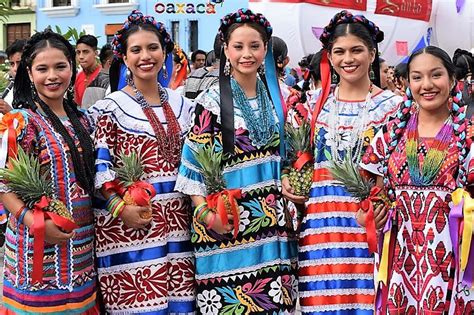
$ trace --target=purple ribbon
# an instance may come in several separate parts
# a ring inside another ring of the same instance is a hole
[[[463,284],[468,286],[468,288],[472,288],[473,281],[474,277],[474,244],[472,241],[469,254],[468,263],[462,280]]]
[[[456,270],[460,268],[459,244],[459,239],[460,227],[462,220],[463,216],[463,212],[464,198],[462,198],[459,204],[455,205],[450,202],[451,208],[449,215],[449,230],[454,251],[455,259],[455,264]]]

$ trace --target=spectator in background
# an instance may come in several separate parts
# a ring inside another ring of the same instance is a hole
[[[192,53],[191,58],[193,70],[196,70],[205,66],[206,56],[206,52],[202,50],[198,49]]]
[[[84,93],[86,89],[92,81],[94,81],[100,72],[101,68],[96,59],[98,42],[96,37],[92,35],[83,35],[78,39],[76,46],[76,54],[77,60],[80,65],[82,69],[78,74],[76,78],[74,89],[75,95],[74,99],[78,106],[82,107],[82,100]]]
[[[222,43],[220,39],[219,35],[216,35],[214,42],[214,53],[215,57],[214,62],[211,66],[207,67],[203,67],[199,69],[192,72],[188,78],[185,85],[184,92],[184,96],[190,99],[194,99],[202,92],[208,89],[209,87],[218,82],[219,74],[219,65],[221,53]]]
[[[405,94],[406,88],[408,87],[408,83],[407,64],[405,63],[400,63],[395,67],[394,74],[394,82],[396,86],[398,91],[400,92],[402,96]]]
[[[10,82],[6,89],[2,93],[0,101],[0,113],[4,114],[12,109],[11,105],[13,101],[13,84],[16,74],[26,42],[26,40],[15,40],[11,45],[7,47],[6,52],[8,59],[9,71],[8,75]]]
[[[181,95],[184,88],[184,84],[187,78],[189,67],[188,63],[188,59],[186,55],[180,47],[176,43],[173,50],[173,71],[171,75],[171,80],[169,86],[170,89],[175,90]]]
[[[89,85],[86,89],[83,96],[82,103],[81,107],[86,109],[100,100],[110,93],[110,89],[109,70],[112,63],[113,57],[113,52],[111,44],[105,44],[101,49],[99,56],[100,63],[102,68],[97,76]]]
[[[272,41],[273,55],[275,62],[275,64],[279,81],[280,89],[282,93],[283,98],[285,101],[290,94],[290,90],[291,84],[290,86],[286,84],[286,75],[285,68],[287,64],[288,64],[290,60],[288,56],[288,49],[287,45],[284,40],[276,36],[272,36]]]
[[[473,67],[474,59],[473,55],[469,52],[465,50],[460,49],[456,49],[456,50],[453,56],[453,62],[455,66],[455,75],[458,82],[458,87],[463,93],[463,101],[467,104],[466,117],[471,118],[474,112],[473,80],[472,71]]]
[[[386,62],[385,59],[381,58],[379,58],[380,70],[380,88],[384,90],[386,90],[388,87],[389,89],[388,82],[388,75],[389,67]]]

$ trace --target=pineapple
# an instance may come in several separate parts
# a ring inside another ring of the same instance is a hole
[[[222,162],[224,155],[222,151],[216,152],[214,145],[210,146],[202,146],[194,154],[196,160],[200,165],[202,173],[208,194],[208,198],[209,207],[213,208],[213,207],[217,206],[210,202],[212,196],[217,196],[218,198],[222,198],[225,208],[226,213],[230,214],[234,208],[234,210],[238,209],[235,198],[239,198],[240,192],[236,195],[232,195],[230,190],[226,190],[226,184],[222,174]],[[239,228],[239,220],[240,220],[238,211],[234,214],[234,236],[236,236]],[[219,214],[223,224],[227,224],[227,216],[219,212]],[[213,209],[217,211],[219,209]]]
[[[125,192],[122,197],[124,201],[127,205],[137,205],[137,204],[130,194],[127,188],[140,181],[140,179],[144,173],[144,168],[142,164],[140,159],[134,151],[129,155],[121,154],[120,159],[124,165],[121,167],[117,167],[113,169],[116,173],[118,179],[119,179],[121,186],[125,188]],[[151,205],[148,212],[142,212],[141,216],[143,219],[147,219],[151,218],[152,214]],[[145,205],[139,205],[142,206],[147,206]]]
[[[311,154],[310,132],[311,134],[310,124],[304,120],[300,126],[295,128],[289,122],[285,126],[285,130],[288,147],[287,154],[289,159],[293,165],[290,170],[288,178],[291,186],[294,190],[294,195],[307,196],[312,184],[313,164],[309,161],[306,163],[298,170],[294,165],[298,159],[300,154],[307,153]]]
[[[352,159],[352,154],[348,153],[345,157],[344,160],[340,162],[332,161],[331,160],[329,170],[332,176],[338,183],[342,184],[351,195],[358,200],[362,201],[366,199],[370,196],[370,192],[372,188],[375,184],[373,180],[365,178],[361,175],[357,166]],[[382,194],[379,196],[382,200],[374,202],[374,206],[377,207],[382,203],[388,203],[388,197],[384,194]]]
[[[4,169],[0,169],[0,178],[6,181],[6,184],[10,190],[19,196],[30,210],[43,196],[50,198],[49,205],[44,211],[51,212],[64,218],[74,223],[68,227],[60,227],[70,233],[75,225],[74,220],[64,203],[59,200],[53,198],[53,186],[46,173],[41,173],[39,161],[33,156],[28,154],[19,146],[16,158],[9,158],[9,168]],[[67,229],[72,228],[71,230]]]

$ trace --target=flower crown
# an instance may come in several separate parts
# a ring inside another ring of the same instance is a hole
[[[235,23],[256,23],[264,27],[269,39],[271,37],[273,30],[271,26],[269,21],[265,17],[265,16],[259,13],[254,13],[249,9],[240,9],[236,12],[232,13],[225,16],[221,19],[221,24],[219,28],[219,34],[223,43],[225,40],[225,36],[227,33],[230,26]]]
[[[327,49],[329,45],[329,42],[337,26],[341,24],[359,23],[365,26],[369,32],[375,44],[376,43],[380,43],[384,38],[384,33],[372,22],[366,18],[362,15],[354,15],[348,11],[344,10],[335,15],[324,29],[322,33],[319,38],[322,43],[324,48]]]
[[[124,32],[134,25],[150,24],[155,26],[161,36],[161,38],[165,45],[164,49],[165,49],[168,53],[170,49],[168,48],[172,42],[170,34],[166,30],[164,24],[155,20],[152,16],[144,16],[143,13],[138,10],[133,10],[130,14],[120,30],[115,34],[112,43],[113,51],[114,55],[122,59],[124,54],[123,49],[122,37]]]

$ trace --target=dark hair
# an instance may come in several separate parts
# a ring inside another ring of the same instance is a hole
[[[395,78],[399,79],[401,78],[408,79],[407,66],[407,64],[405,63],[400,63],[395,67],[394,74]]]
[[[243,23],[234,23],[228,27],[227,31],[224,35],[224,41],[227,45],[229,42],[229,40],[232,33],[238,28],[243,26],[247,26],[250,27],[255,30],[259,33],[264,43],[267,44],[269,40],[269,37],[265,27],[255,22],[247,22]]]
[[[23,53],[24,47],[26,43],[26,40],[22,39],[18,39],[20,40],[15,40],[12,44],[7,47],[6,52],[6,53],[8,57],[9,58],[15,54],[16,53]]]
[[[216,34],[214,41],[213,48],[216,60],[220,60],[221,56],[221,51],[223,44],[222,40],[221,42],[220,34]]]
[[[308,71],[309,69],[310,76],[305,76],[302,88],[300,102],[304,103],[305,102],[307,101],[306,92],[310,90],[310,83],[311,79],[315,82],[321,80],[320,67],[321,60],[323,52],[324,53],[325,53],[323,49],[314,54],[311,54],[306,57],[307,61],[311,55],[311,59],[307,65]]]
[[[206,52],[200,49],[198,49],[193,52],[192,51],[191,60],[193,64],[196,60],[198,54],[200,54],[206,56]]]
[[[76,44],[76,46],[80,44],[84,44],[88,46],[89,46],[95,50],[97,49],[98,45],[98,41],[96,37],[92,35],[86,34],[87,35],[82,35],[78,40]]]
[[[216,56],[215,52],[216,51],[212,50],[208,52],[206,56],[205,65],[207,67],[212,66],[217,60],[215,56]]]
[[[379,64],[385,63],[386,61],[384,58],[380,57],[379,58]]]
[[[285,60],[288,56],[288,48],[284,40],[276,36],[272,36],[271,39],[272,46],[273,52],[273,56],[275,61],[275,65],[277,70],[278,71],[280,76],[283,76],[285,71],[284,67],[280,66],[280,64],[283,64]]]
[[[174,43],[171,41],[166,44],[160,32],[155,25],[146,23],[141,24],[133,24],[128,28],[122,30],[122,36],[120,39],[121,44],[120,51],[122,55],[126,55],[128,37],[135,33],[139,31],[148,31],[154,33],[158,38],[163,50],[168,54],[173,51],[174,47]]]
[[[456,50],[453,56],[453,62],[456,68],[456,72],[455,70],[457,80],[463,80],[468,74],[472,74],[473,65],[474,61],[473,55],[469,52],[465,50],[460,49],[456,49]]]
[[[462,99],[457,97],[459,93],[455,84],[455,88],[450,92],[454,99],[450,114],[453,120],[453,129],[454,137],[456,141],[456,145],[459,151],[457,185],[459,187],[464,187],[467,183],[467,175],[464,164],[467,157],[468,151],[466,144],[466,128],[468,121],[465,116],[465,104]],[[395,200],[395,190],[388,176],[388,159],[397,146],[411,116],[412,110],[413,96],[408,88],[406,100],[402,103],[390,128],[388,145],[385,151],[384,168],[384,184],[389,198],[393,201]],[[442,63],[451,78],[454,78],[455,67],[447,53],[443,50],[434,46],[428,46],[413,53],[410,57],[407,64],[407,70],[409,75],[410,64],[416,57],[422,54],[429,54],[439,59]]]
[[[302,58],[298,63],[298,65],[301,69],[301,67],[305,67],[305,68],[309,67],[312,57],[313,59],[314,54],[310,54],[303,57]]]
[[[19,108],[31,109],[33,112],[37,110],[36,101],[40,104],[43,111],[51,122],[53,127],[62,137],[68,146],[76,173],[78,181],[87,192],[92,193],[94,186],[94,161],[93,144],[89,133],[79,119],[84,115],[78,109],[73,99],[73,93],[67,93],[67,99],[64,100],[64,108],[78,138],[82,149],[82,159],[74,141],[59,118],[41,98],[35,93],[35,89],[31,89],[33,84],[30,80],[27,69],[31,69],[34,60],[38,54],[47,48],[53,48],[62,51],[68,60],[72,69],[72,74],[70,86],[74,86],[75,79],[77,70],[76,65],[75,51],[72,45],[62,36],[48,29],[43,32],[39,32],[33,35],[30,40],[26,43],[14,84],[14,98],[13,107]]]
[[[102,65],[104,65],[109,58],[113,57],[113,53],[112,46],[109,44],[105,44],[101,49],[99,54],[99,58]]]

